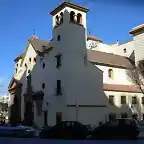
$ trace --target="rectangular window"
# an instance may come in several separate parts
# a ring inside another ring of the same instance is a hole
[[[60,123],[62,120],[62,112],[56,112],[56,124]]]
[[[109,103],[110,105],[114,105],[114,97],[115,96],[111,95],[109,97]]]
[[[56,54],[57,63],[56,67],[59,68],[61,65],[61,54],[57,55]]]
[[[135,96],[133,97],[132,98],[132,104],[137,104],[137,97]]]
[[[142,120],[144,120],[144,114],[142,114]]]
[[[141,102],[144,106],[144,97],[142,97]]]
[[[61,80],[57,80],[57,87],[56,91],[57,95],[60,95],[61,93]]]
[[[126,96],[121,96],[121,104],[126,104]]]
[[[42,116],[42,100],[36,100],[36,106],[37,116]]]

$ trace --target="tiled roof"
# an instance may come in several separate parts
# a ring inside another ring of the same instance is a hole
[[[105,65],[114,67],[127,68],[133,68],[132,61],[126,57],[118,55],[113,54],[111,53],[107,53],[99,51],[92,50],[88,50],[88,60],[93,63],[95,63],[99,65]]]
[[[8,87],[8,91],[12,90],[20,86],[22,84],[20,82],[13,77],[12,78],[10,82]]]
[[[138,26],[133,28],[129,33],[131,34],[135,34],[140,32],[144,32],[144,24],[142,24]]]
[[[85,12],[89,11],[88,10],[88,9],[78,5],[74,4],[70,2],[64,2],[61,4],[52,11],[49,13],[52,15],[54,15],[63,9],[63,8],[68,7],[78,10]]]
[[[113,67],[128,68],[133,68],[132,63],[132,61],[126,57],[118,55],[117,55],[110,53],[103,52],[92,50],[87,50],[88,54],[88,60],[93,63],[95,63],[101,65],[108,65]],[[46,40],[32,39],[34,40],[29,40],[30,44],[31,43],[37,53],[38,52],[43,53],[48,48],[47,45],[50,44],[51,41]],[[23,56],[23,55],[22,53],[19,57]]]
[[[17,62],[20,58],[21,60],[24,54],[23,52],[22,54],[21,54],[14,59],[15,62]]]
[[[140,88],[134,85],[125,85],[111,84],[104,84],[103,87],[104,91],[116,91],[120,92],[118,91],[125,92],[130,92],[137,93],[141,93],[141,92]]]
[[[87,40],[91,40],[95,41],[104,42],[102,40],[94,36],[89,35],[88,37],[87,35]]]
[[[36,52],[38,51],[39,52],[44,52],[45,50],[45,49],[50,42],[49,40],[45,40],[35,39],[33,40],[29,40]]]

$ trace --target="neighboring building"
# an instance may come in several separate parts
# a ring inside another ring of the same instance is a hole
[[[8,105],[9,97],[8,95],[3,95],[5,96],[0,96],[0,103],[7,103]]]
[[[3,120],[7,121],[8,119],[8,103],[9,99],[8,95],[3,95],[5,96],[0,96],[0,121]]]
[[[22,120],[24,120],[28,125],[34,123],[42,127],[44,124],[53,125],[62,120],[77,120],[87,124],[95,124],[102,120],[104,120],[115,117],[130,117],[138,115],[139,118],[144,117],[144,111],[143,107],[144,103],[144,98],[139,88],[137,87],[128,79],[127,72],[133,68],[133,65],[143,58],[144,36],[144,25],[133,29],[130,33],[133,34],[133,40],[127,42],[122,44],[117,43],[109,45],[103,43],[103,41],[93,36],[87,36],[86,13],[88,9],[68,2],[64,2],[50,13],[52,16],[53,21],[52,40],[41,40],[34,35],[29,40],[25,52],[15,59],[16,65],[16,71],[9,86],[10,106],[9,104],[11,120],[16,122]]]

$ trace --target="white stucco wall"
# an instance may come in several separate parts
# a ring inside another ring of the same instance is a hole
[[[138,113],[140,115],[144,114],[144,105],[142,103],[142,98],[144,95],[142,93],[138,93],[124,92],[107,91],[105,91],[105,92],[105,96],[107,97],[107,101],[108,103],[109,96],[112,95],[114,96],[114,106],[112,106],[108,104],[107,107],[108,105],[108,115],[111,112],[116,113],[118,118],[119,117],[122,115],[120,114],[124,112],[128,113],[129,117],[133,116],[132,115],[132,113]],[[127,104],[122,105],[121,102],[121,96],[126,96],[126,102]],[[134,105],[133,103],[132,105],[132,97],[133,97],[136,96],[138,101],[138,103]],[[130,107],[133,106],[133,108]]]
[[[133,38],[134,42],[135,55],[135,59],[137,63],[139,60],[143,60],[144,58],[144,31],[143,33],[135,35]]]
[[[132,53],[135,49],[134,48],[134,43],[132,39],[131,41],[129,41],[125,43],[118,45],[118,48],[122,50],[123,54],[121,55],[128,57],[130,57]],[[124,53],[124,49],[126,49],[126,53]],[[119,54],[119,53],[118,52],[118,54]]]
[[[95,65],[96,66],[103,71],[103,83],[114,84],[129,85],[133,84],[132,83],[129,78],[127,74],[128,69],[127,71],[127,69],[116,68],[107,66]],[[111,69],[113,70],[114,78],[113,79],[109,78],[108,74],[108,70]]]
[[[22,96],[26,93],[27,87],[27,78],[26,78],[28,75],[28,70],[31,70],[32,72],[33,67],[35,64],[35,62],[33,60],[34,57],[36,57],[36,53],[31,44],[29,44],[28,49],[24,58],[23,63],[21,67],[22,70],[20,74],[19,73],[19,78],[22,83],[22,87],[21,100],[21,117],[22,121],[24,118],[24,96]],[[27,68],[26,70],[25,63],[27,64]],[[30,63],[29,58],[31,58],[31,62]]]

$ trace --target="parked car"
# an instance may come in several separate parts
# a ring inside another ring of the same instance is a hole
[[[112,121],[106,122],[106,123],[95,128],[91,135],[88,136],[87,139],[134,139],[138,137],[139,133],[140,133],[139,126],[136,120],[132,119],[125,118],[123,119],[117,119]]]
[[[14,137],[34,137],[36,134],[36,130],[33,129],[33,128],[20,125],[21,124],[14,125],[8,124],[4,124],[6,125],[0,126],[0,136],[4,136],[9,137],[9,136]]]
[[[40,131],[40,138],[58,139],[85,139],[89,132],[87,127],[79,122],[75,121],[62,121],[64,122],[59,122],[61,123],[57,124],[54,126],[48,129],[43,129],[41,133]]]

